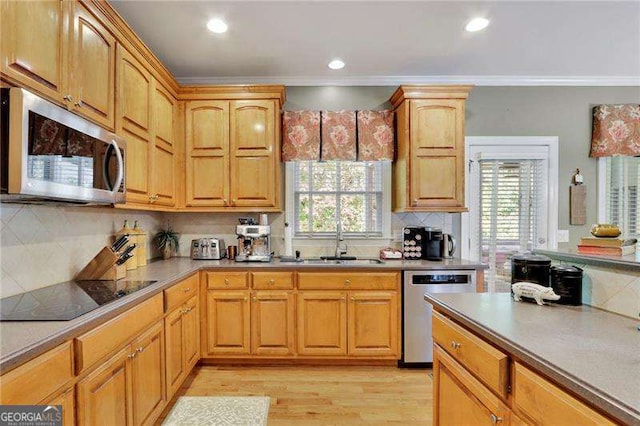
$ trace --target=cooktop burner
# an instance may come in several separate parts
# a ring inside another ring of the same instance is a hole
[[[146,287],[157,281],[70,281],[5,298],[0,299],[0,321],[61,321],[70,320],[124,296]]]

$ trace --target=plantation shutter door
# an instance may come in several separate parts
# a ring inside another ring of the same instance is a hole
[[[479,188],[478,225],[480,237],[479,242],[479,260],[488,263],[487,283],[489,291],[510,291],[510,258],[514,253],[529,251],[546,246],[546,202],[547,196],[546,159],[511,159],[479,158]]]
[[[606,186],[608,205],[606,209],[607,213],[607,223],[617,224],[621,229],[624,235],[630,237],[636,237],[640,236],[640,225],[638,216],[640,213],[640,200],[638,196],[638,189],[640,186],[640,157],[606,157]]]

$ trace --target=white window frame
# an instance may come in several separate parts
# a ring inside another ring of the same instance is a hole
[[[382,190],[381,213],[382,211],[381,228],[382,236],[366,236],[368,237],[354,236],[346,233],[342,236],[355,245],[361,244],[364,245],[371,241],[392,240],[391,229],[391,162],[385,161],[382,168]],[[310,235],[302,237],[294,237],[295,211],[294,180],[295,168],[294,162],[287,162],[285,165],[285,219],[292,231],[284,235],[290,235],[293,241],[298,245],[313,245],[313,241],[324,240],[335,240],[335,233],[330,233],[322,236],[316,235]]]
[[[551,250],[557,249],[558,211],[558,153],[559,141],[557,136],[510,136],[506,137],[500,136],[467,136],[465,140],[465,157],[467,161],[465,177],[465,198],[470,209],[475,208],[470,202],[472,198],[469,168],[469,161],[473,160],[470,156],[471,147],[499,147],[503,148],[510,147],[530,148],[534,151],[536,147],[547,147],[549,155],[548,168],[549,172],[548,179],[547,206],[548,224],[546,240],[546,249]],[[470,260],[478,260],[478,253],[472,253],[470,249],[471,233],[476,231],[475,225],[471,224],[472,213],[466,212],[461,214],[461,257]]]
[[[606,203],[607,180],[606,176],[607,174],[606,157],[599,157],[597,161],[597,196],[598,212],[597,216],[598,220],[598,223],[607,223],[607,218],[606,211],[608,203]],[[623,233],[628,231],[623,229]]]

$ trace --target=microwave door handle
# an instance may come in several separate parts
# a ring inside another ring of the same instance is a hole
[[[109,188],[111,179],[108,179],[109,174],[108,170],[109,166],[109,155],[104,155],[104,166],[103,170],[105,182],[107,188],[111,189],[114,194],[117,193],[124,178],[124,162],[116,141],[112,140],[109,144],[109,148],[107,148],[107,152],[113,149],[116,154],[116,159],[118,162],[118,172],[115,183]]]
[[[110,142],[104,154],[102,171],[104,188],[110,191],[114,189],[111,183],[111,178],[109,170],[109,162],[111,155],[111,151],[114,149],[112,144]]]

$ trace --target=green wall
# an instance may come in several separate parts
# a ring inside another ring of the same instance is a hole
[[[559,229],[568,229],[570,233],[570,246],[575,246],[581,236],[588,235],[590,224],[597,222],[597,193],[596,160],[588,157],[590,144],[592,107],[598,104],[621,103],[640,103],[640,87],[549,87],[517,86],[513,87],[483,86],[472,89],[467,103],[466,120],[466,136],[559,136],[559,214],[558,223]],[[287,101],[284,109],[325,109],[329,110],[380,109],[390,106],[387,101],[397,86],[368,87],[324,86],[312,87],[287,87]],[[583,226],[569,225],[569,188],[575,168],[580,168],[587,186],[587,224]]]

